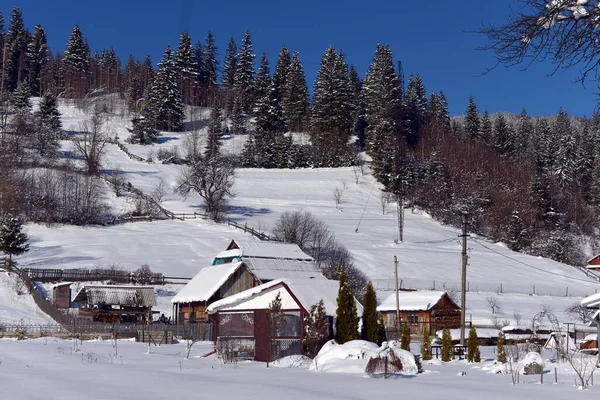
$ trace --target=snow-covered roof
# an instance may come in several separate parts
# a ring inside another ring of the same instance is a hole
[[[290,290],[295,300],[299,302],[301,307],[308,311],[312,305],[316,304],[322,299],[325,307],[326,315],[334,316],[337,308],[337,297],[339,286],[339,281],[320,279],[277,279],[214,302],[206,309],[210,313],[214,313],[218,311],[234,309],[264,309],[268,308],[270,303],[277,292],[285,291],[285,285]],[[358,314],[362,315],[362,306],[356,301]],[[282,307],[286,309],[285,298]]]
[[[283,259],[274,259],[256,258],[252,257],[244,259],[253,273],[262,281],[267,281],[277,279],[283,279],[287,278],[294,279],[325,279],[314,261],[307,261]]]
[[[200,301],[208,301],[219,289],[244,263],[238,262],[210,266],[203,268],[175,295],[171,301],[173,303],[186,303]]]
[[[415,311],[428,310],[440,301],[439,300],[447,293],[442,291],[398,291],[399,303],[399,309],[405,311]],[[392,311],[396,309],[396,295],[394,291],[377,307],[377,311]]]
[[[218,254],[216,258],[225,258],[235,256],[249,257],[266,258],[281,259],[300,260],[311,261],[314,259],[302,251],[298,245],[289,243],[257,241],[239,241],[232,241],[227,250]],[[235,252],[231,250],[238,250],[242,252]]]
[[[580,304],[584,307],[587,308],[599,308],[600,306],[600,293],[596,293],[596,294],[591,295],[583,299]]]
[[[73,299],[74,302],[82,302],[91,305],[97,305],[102,304],[140,307],[141,306],[145,307],[158,305],[157,304],[154,288],[150,286],[128,286],[106,285],[87,285],[82,287]]]

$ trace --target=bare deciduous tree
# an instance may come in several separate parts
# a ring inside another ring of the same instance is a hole
[[[152,198],[158,203],[161,203],[168,192],[169,191],[167,186],[163,179],[160,179],[156,186],[155,186],[154,190],[152,194]]]
[[[333,191],[333,197],[336,205],[336,209],[339,209],[339,205],[342,203],[343,195],[344,194],[343,189],[341,189],[338,187],[336,187]]]
[[[191,192],[195,192],[204,200],[206,212],[213,221],[221,221],[224,217],[227,204],[230,198],[234,197],[235,170],[229,161],[220,157],[214,157],[209,159],[203,158],[193,164],[181,173],[176,190],[180,195],[187,196]]]
[[[93,175],[98,175],[102,158],[106,144],[108,140],[108,136],[104,131],[104,123],[102,115],[99,113],[95,113],[88,121],[85,121],[81,124],[80,129],[84,133],[74,139],[73,142],[76,151],[83,157],[87,167],[88,174]]]
[[[600,3],[596,0],[581,1],[577,0],[521,0],[521,6],[512,10],[507,22],[501,26],[485,25],[477,31],[487,36],[490,43],[481,49],[494,51],[497,64],[510,67],[522,65],[525,70],[535,61],[551,60],[555,66],[554,72],[580,66],[580,78],[583,82],[590,75],[597,79],[600,62],[600,48],[597,44],[597,29],[600,16]]]
[[[486,299],[489,306],[493,315],[501,313],[501,306],[499,301],[498,298],[494,297],[489,297]]]

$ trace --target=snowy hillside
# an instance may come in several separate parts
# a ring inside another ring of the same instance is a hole
[[[403,287],[459,289],[461,250],[457,230],[440,224],[418,210],[406,210],[404,242],[397,244],[397,218],[394,203],[390,204],[383,210],[378,185],[370,174],[356,176],[353,168],[282,170],[241,169],[237,171],[236,188],[237,195],[231,202],[228,217],[237,222],[268,233],[283,212],[297,210],[309,211],[328,226],[353,255],[357,266],[375,283],[380,292],[393,288],[393,260],[396,255],[399,261],[399,274]],[[209,265],[216,254],[225,249],[231,239],[253,239],[242,231],[223,225],[198,219],[185,221],[173,220],[134,223],[105,227],[89,227],[30,225],[26,229],[31,241],[31,250],[19,259],[20,267],[71,268],[118,265],[132,271],[144,263],[167,276],[191,277],[202,267]],[[550,260],[512,252],[501,244],[490,243],[473,235],[469,240],[468,282],[470,291],[582,296],[595,292],[599,286],[597,281],[589,278],[575,268]],[[125,173],[127,181],[150,194],[161,180],[172,189],[183,166],[148,163],[132,160],[115,145],[109,143],[103,167],[106,172],[119,168]],[[164,133],[159,144],[150,146],[126,145],[131,152],[147,160],[160,149],[183,148],[185,133]],[[170,211],[191,213],[202,209],[202,200],[195,195],[185,199],[169,191],[161,205]],[[86,115],[72,107],[62,106],[64,128],[75,131]],[[107,130],[122,141],[128,136],[127,119],[112,116]],[[239,154],[245,136],[227,137],[224,143],[226,153]],[[108,199],[117,212],[129,207],[126,201],[113,195]],[[337,208],[332,194],[336,188],[343,191],[341,203]],[[63,142],[64,150],[69,150],[70,142]],[[537,304],[546,303],[538,297]]]

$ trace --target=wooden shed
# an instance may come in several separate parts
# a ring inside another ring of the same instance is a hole
[[[600,254],[598,255],[597,255],[588,260],[587,263],[586,268],[592,270],[600,272]]]
[[[339,281],[306,279],[279,279],[266,283],[213,303],[208,307],[208,312],[214,323],[214,337],[218,348],[223,348],[223,342],[233,351],[235,357],[251,359],[258,361],[271,361],[285,356],[302,353],[302,341],[304,334],[304,318],[311,306],[323,300],[325,311],[330,320],[330,327],[332,327],[337,304],[336,300],[339,286]],[[274,336],[270,328],[269,306],[279,293],[281,300],[284,323],[283,329]],[[358,314],[362,315],[362,306],[357,302]]]
[[[208,316],[206,309],[208,305],[223,298],[227,297],[251,288],[257,286],[259,282],[258,278],[250,271],[245,263],[241,262],[236,262],[205,267],[198,272],[191,281],[186,284],[171,301],[174,307],[175,322],[180,324],[185,323],[208,322]]]
[[[431,335],[439,330],[446,328],[452,329],[460,327],[460,321],[461,311],[459,306],[450,298],[446,292],[438,291],[398,291],[400,316],[401,320],[399,324],[400,329],[406,320],[410,327],[412,334],[422,334],[426,328]],[[389,295],[376,309],[381,315],[387,329],[394,329],[396,326],[396,292]]]
[[[240,241],[232,240],[226,249],[217,255],[213,261],[213,265],[217,265],[234,262],[244,262],[260,281],[262,284],[276,279],[325,279],[312,257],[303,252],[298,245],[289,243],[275,242],[247,241]]]
[[[57,308],[62,309],[66,309],[70,308],[71,296],[71,282],[62,282],[64,283],[55,284],[52,291],[53,293],[52,300],[52,304]]]
[[[90,285],[86,285],[81,288],[73,300],[75,302],[79,303],[79,318],[98,322],[117,323],[146,323],[148,318],[152,312],[151,308],[157,304],[154,288],[150,286]]]

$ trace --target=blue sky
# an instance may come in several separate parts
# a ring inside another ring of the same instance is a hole
[[[47,32],[52,51],[63,51],[73,25],[78,24],[93,50],[113,47],[124,63],[130,54],[142,59],[148,52],[156,65],[168,43],[176,48],[181,30],[189,31],[193,41],[202,39],[210,29],[216,39],[221,62],[229,37],[234,36],[238,45],[245,30],[249,28],[257,57],[266,50],[273,68],[282,45],[299,51],[311,88],[323,53],[330,44],[344,51],[348,62],[355,65],[363,78],[378,43],[390,44],[396,59],[403,61],[405,74],[420,73],[428,92],[443,90],[447,97],[452,115],[464,114],[469,96],[473,95],[480,110],[518,112],[524,107],[534,116],[556,114],[561,106],[572,115],[591,115],[596,105],[597,85],[589,81],[586,88],[574,82],[578,75],[576,70],[548,76],[554,69],[550,64],[536,64],[525,72],[501,67],[484,76],[479,76],[488,67],[494,64],[492,54],[476,50],[477,46],[485,44],[485,37],[465,32],[479,27],[482,22],[502,22],[508,14],[510,6],[518,6],[517,0],[476,1],[472,0],[418,2],[365,0],[327,1],[306,0],[297,2],[281,0],[248,1],[138,0],[69,1],[61,0],[22,0],[17,4],[22,10],[26,26],[31,29],[39,22]],[[1,8],[7,22],[13,5],[5,2]]]

